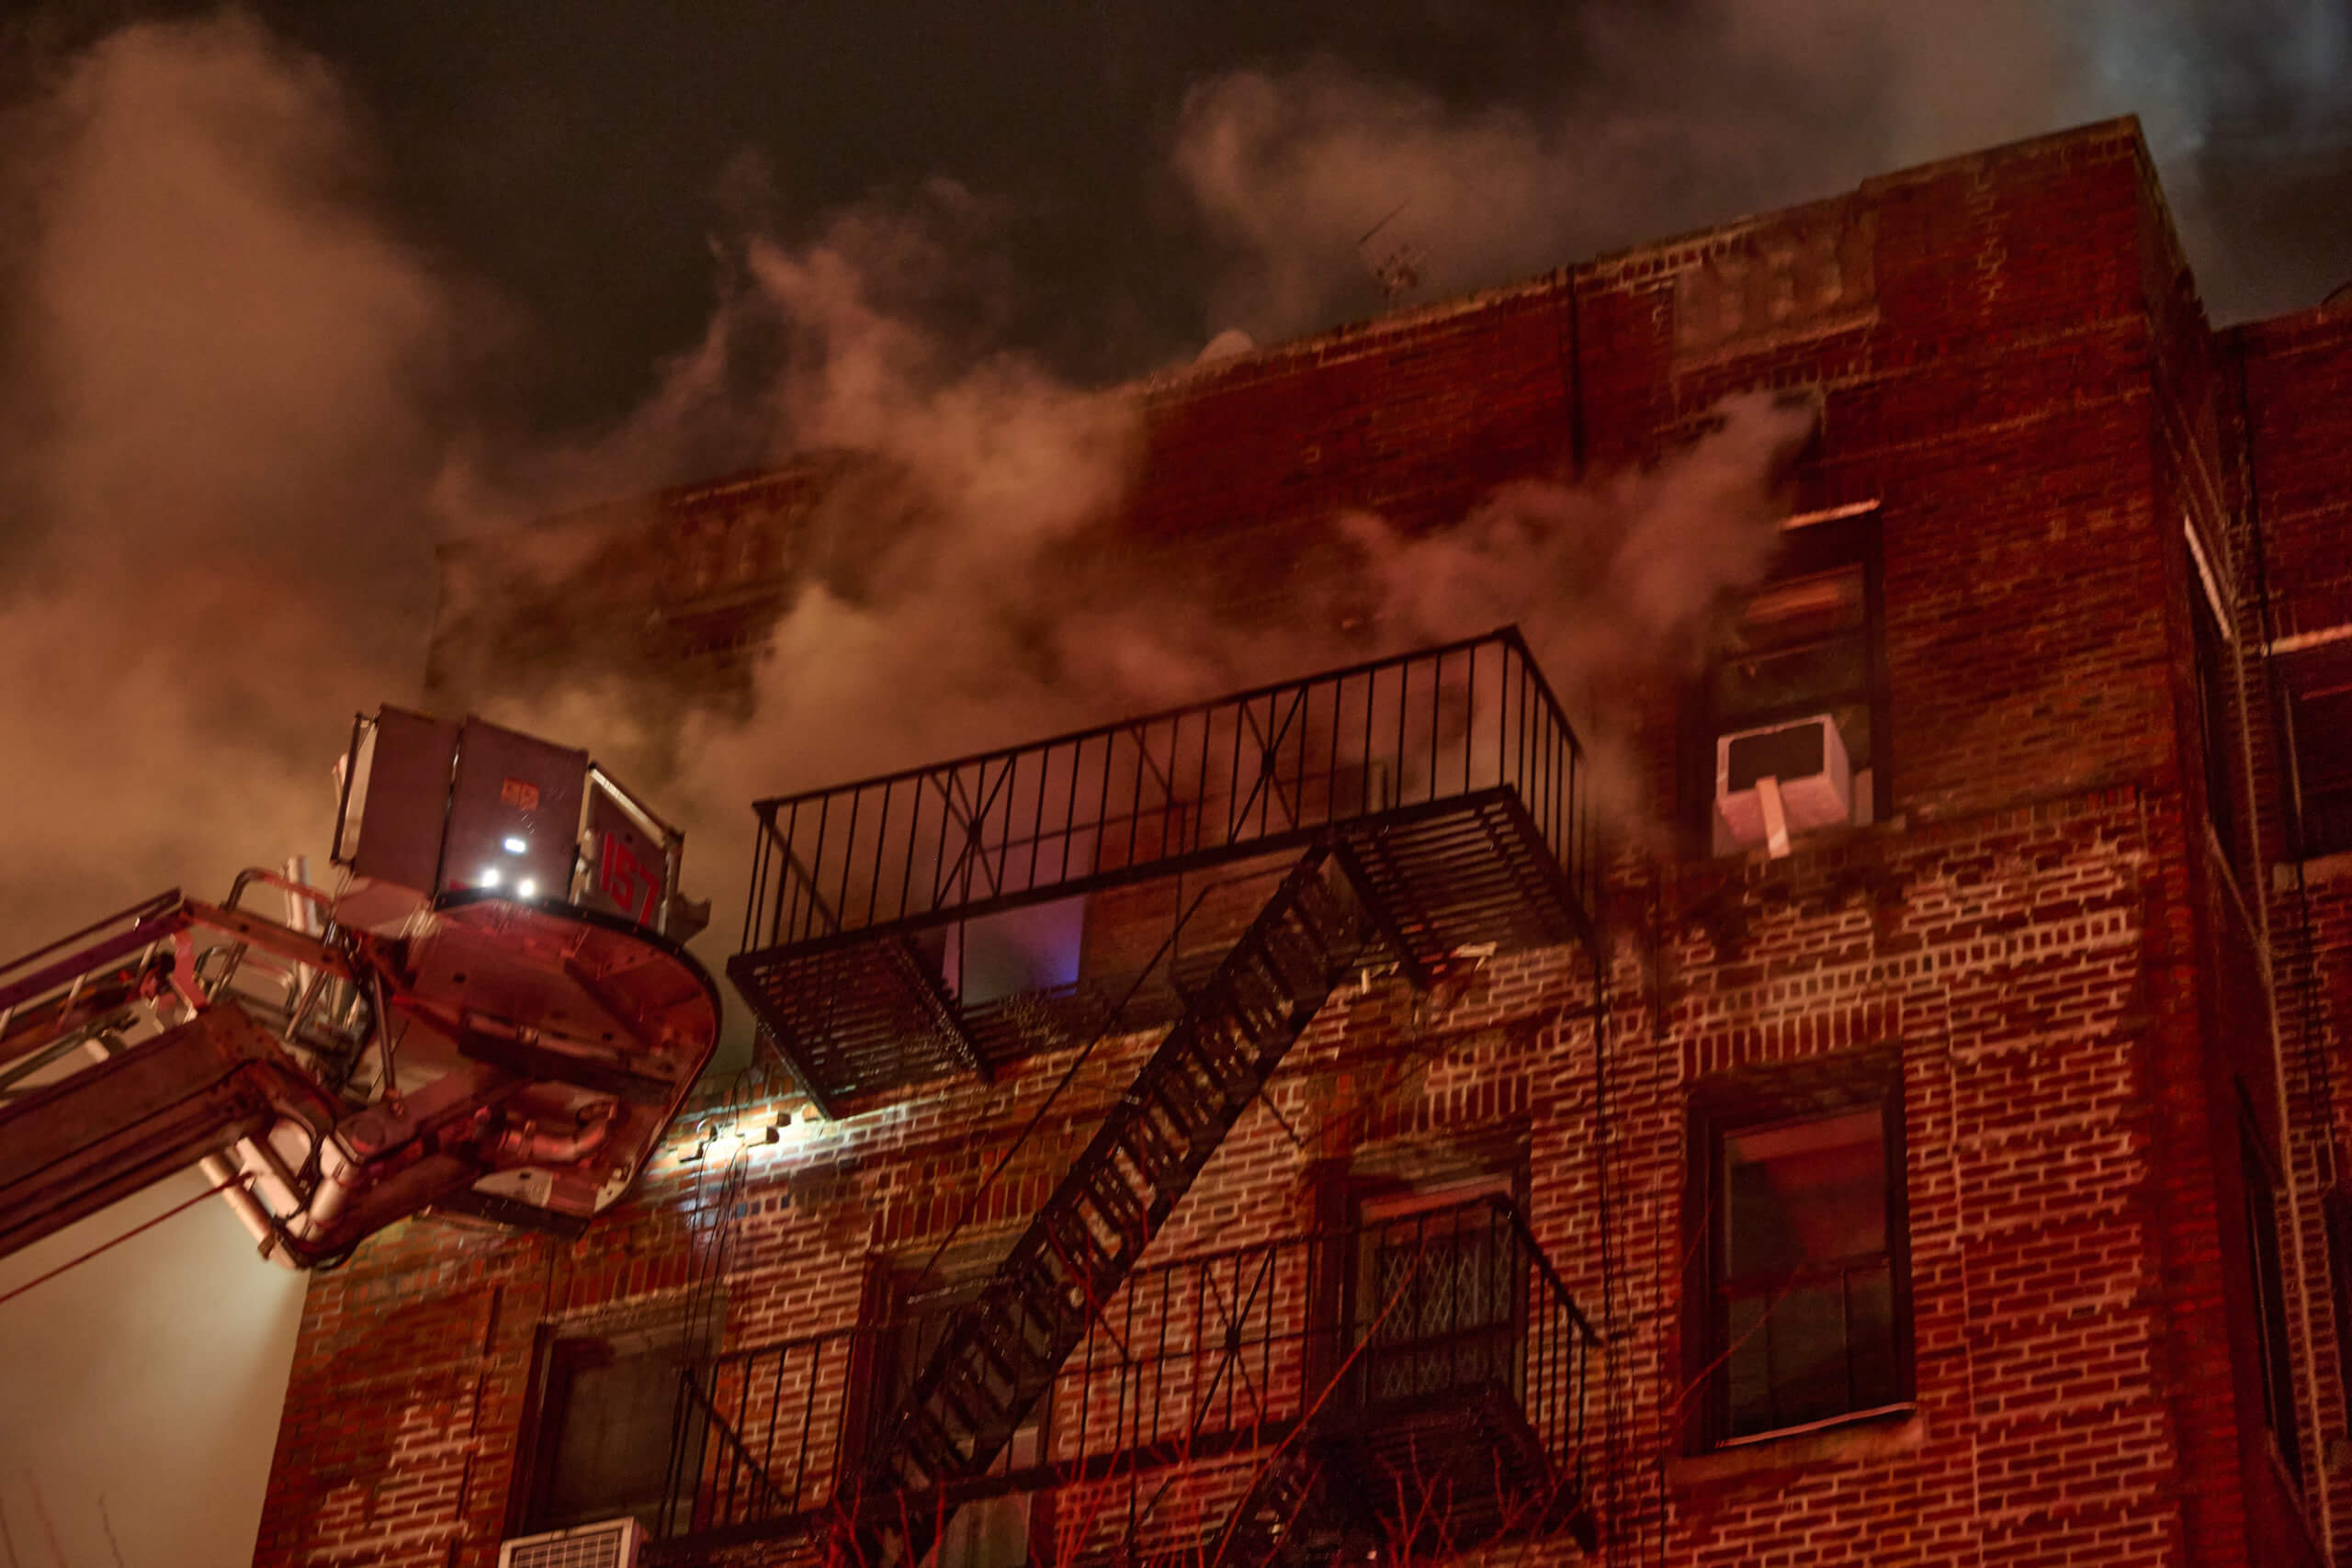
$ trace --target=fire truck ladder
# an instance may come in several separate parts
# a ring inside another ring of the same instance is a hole
[[[1210,979],[1188,994],[1182,1013],[982,1291],[945,1333],[866,1465],[864,1494],[870,1505],[848,1517],[858,1562],[916,1563],[929,1549],[959,1488],[979,1479],[1004,1449],[1084,1333],[1090,1316],[1109,1300],[1275,1067],[1372,940],[1343,839],[1336,836],[1307,850]],[[936,1494],[944,1506],[903,1507],[892,1494]]]

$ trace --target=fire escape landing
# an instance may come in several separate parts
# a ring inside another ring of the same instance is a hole
[[[916,1518],[1052,1492],[1058,1505],[1052,1532],[1064,1564],[1167,1562],[1167,1568],[1365,1560],[1368,1552],[1430,1559],[1500,1538],[1566,1530],[1591,1546],[1589,1429],[1597,1416],[1596,1337],[1514,1208],[1491,1197],[1139,1267],[1064,1363],[1005,1463],[958,1487],[871,1496],[865,1462],[883,1430],[862,1398],[863,1370],[888,1364],[901,1346],[928,1344],[929,1319],[870,1325],[736,1348],[693,1368],[681,1385],[678,1434],[653,1561],[690,1562],[731,1541],[797,1537],[822,1544],[828,1530],[876,1506]],[[1171,1514],[1164,1483],[1180,1467],[1221,1472],[1220,1494],[1247,1499],[1197,1537]]]
[[[917,1563],[949,1510],[907,1506],[910,1494],[953,1499],[984,1481],[1204,1167],[1335,987],[1368,962],[1392,962],[1417,985],[1459,953],[1594,941],[1598,852],[1588,773],[1577,742],[1514,629],[1365,664],[1051,739],[796,797],[763,802],[745,949],[729,966],[803,1087],[829,1115],[958,1070],[985,1076],[991,1066],[978,975],[994,919],[1046,906],[1086,916],[1085,897],[1172,882],[1171,916],[1188,877],[1272,868],[1281,882],[1239,931],[1189,959],[1176,944],[1188,915],[1142,972],[1115,978],[1125,996],[1155,990],[1172,1022],[1137,1077],[972,1303],[956,1314],[869,1449],[832,1527],[859,1562]],[[1390,1462],[1325,1435],[1306,1443],[1264,1479],[1233,1529],[1258,1561],[1280,1555],[1281,1517],[1308,1518],[1339,1469]],[[1439,1438],[1490,1479],[1507,1472],[1527,1425],[1515,1407],[1479,1412],[1449,1395],[1396,1430]],[[1084,938],[1069,994],[1086,990]]]
[[[1048,739],[755,805],[760,825],[743,948],[728,967],[806,1090],[829,1116],[871,1105],[949,1073],[985,1076],[1014,1054],[977,972],[989,942],[1052,945],[1035,932],[1039,910],[1080,911],[1084,897],[1284,863],[1317,841],[1336,845],[1388,957],[1417,980],[1464,948],[1521,948],[1593,940],[1599,852],[1589,763],[1515,628],[1475,639],[1342,669]],[[1179,1008],[1182,979],[1213,968],[1215,953],[1183,956],[1146,976],[1116,972],[1115,959],[1058,978],[1061,998],[1119,990],[1139,978]]]

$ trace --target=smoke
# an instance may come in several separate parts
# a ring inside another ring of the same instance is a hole
[[[208,22],[129,27],[65,59],[7,115],[0,172],[0,794],[12,814],[0,874],[0,940],[17,944],[167,882],[212,886],[233,865],[322,840],[331,804],[322,764],[346,711],[413,694],[433,606],[432,541],[824,445],[866,451],[874,462],[810,523],[807,581],[761,671],[756,724],[645,711],[641,692],[577,692],[538,706],[710,786],[713,820],[737,816],[746,795],[862,771],[1313,660],[1277,635],[1189,621],[1166,584],[1124,581],[1089,534],[1131,482],[1138,434],[1132,399],[1069,387],[990,336],[1009,317],[989,200],[942,179],[849,211],[796,246],[757,233],[720,244],[717,310],[634,410],[568,440],[518,447],[467,404],[481,343],[502,344],[499,312],[379,217],[378,173],[356,115],[325,69],[234,15]],[[1329,62],[1220,75],[1187,94],[1170,146],[1172,175],[1232,264],[1213,288],[1219,315],[1271,336],[1361,308],[1363,234],[1393,211],[1366,251],[1415,250],[1431,291],[1467,287],[1678,227],[1846,186],[1876,170],[2109,111],[2139,109],[2195,244],[2212,149],[2340,136],[2347,22],[2320,0],[2274,0],[2219,20],[2182,1],[2045,7],[2010,0],[1933,15],[1846,0],[1697,0],[1677,7],[1581,7],[1572,23],[1577,85],[1498,105],[1458,102]],[[1550,523],[1589,535],[1645,501],[1521,490],[1480,510],[1458,547]],[[1402,546],[1365,521],[1341,533],[1375,578]],[[1401,581],[1510,583],[1515,574],[1416,565]],[[1753,551],[1691,547],[1689,559],[1749,563]],[[1391,621],[1432,626],[1429,605],[1398,603]]]
[[[417,522],[435,463],[433,406],[451,367],[451,305],[430,269],[369,220],[352,195],[366,163],[331,80],[244,21],[127,28],[79,57],[15,118],[0,231],[11,234],[0,395],[0,467],[10,503],[0,545],[0,796],[9,809],[0,861],[0,934],[17,942],[180,879],[217,882],[236,865],[322,840],[334,806],[327,771],[341,717],[378,694],[412,690],[432,592]]]
[[[368,159],[334,82],[249,21],[130,28],[66,60],[0,118],[0,951],[11,955],[174,883],[217,898],[235,868],[323,843],[334,806],[328,766],[351,710],[413,689],[433,601],[422,503],[432,482],[458,308],[435,271],[368,214]],[[43,1477],[61,1549],[77,1562],[107,1561],[116,1534],[131,1560],[226,1563],[249,1560],[302,1292],[300,1279],[256,1265],[231,1215],[211,1204],[8,1305],[0,1376],[14,1410],[54,1416],[0,1424],[0,1498],[23,1531],[31,1473]],[[28,1281],[186,1195],[173,1181],[0,1263],[0,1288]]]
[[[775,417],[775,452],[841,447],[868,455],[799,526],[800,572],[753,671],[749,702],[679,709],[673,692],[608,680],[562,681],[492,704],[490,712],[517,727],[581,739],[660,784],[661,804],[688,828],[703,868],[747,864],[750,801],[1056,732],[1354,660],[1519,625],[1604,754],[1623,752],[1636,716],[1611,709],[1598,695],[1695,666],[1725,606],[1761,574],[1777,542],[1789,461],[1815,427],[1811,405],[1762,396],[1732,400],[1705,435],[1654,467],[1577,484],[1531,477],[1481,498],[1454,528],[1409,537],[1373,513],[1296,517],[1282,527],[1300,587],[1270,615],[1221,600],[1211,540],[1146,559],[1124,551],[1118,521],[1143,446],[1143,400],[1135,389],[1079,390],[1013,353],[960,355],[919,317],[890,308],[906,267],[953,270],[932,200],[857,210],[797,251],[758,240],[746,250],[747,291],[729,306],[792,346],[763,401]],[[1630,818],[1646,809],[1627,766],[1610,769],[1610,803]]]
[[[1872,175],[2105,117],[2138,113],[2191,251],[2223,316],[2309,304],[2307,278],[2262,278],[2220,205],[2245,199],[2245,156],[2352,142],[2352,118],[2339,87],[2352,55],[2352,22],[2336,0],[2267,0],[2222,12],[2184,0],[1988,0],[1961,7],[1886,6],[1872,0],[1691,0],[1687,5],[1578,6],[1566,52],[1582,63],[1555,88],[1508,103],[1450,101],[1418,85],[1369,74],[1327,57],[1292,69],[1239,71],[1195,85],[1185,97],[1172,148],[1173,173],[1226,262],[1215,319],[1277,337],[1365,310],[1374,298],[1367,270],[1401,254],[1435,295],[1457,292],[1624,245],[1833,193]]]
[[[1815,430],[1818,409],[1808,401],[1758,393],[1728,399],[1716,412],[1715,428],[1652,468],[1608,476],[1580,486],[1533,478],[1499,487],[1450,531],[1406,537],[1374,515],[1345,519],[1344,534],[1362,552],[1374,586],[1383,641],[1397,647],[1453,639],[1506,623],[1518,624],[1599,767],[1600,801],[1623,828],[1646,829],[1658,813],[1643,794],[1645,769],[1636,753],[1645,702],[1702,667],[1725,615],[1765,573],[1779,542],[1787,493],[1781,482]]]
[[[1320,643],[1296,627],[1221,626],[1166,581],[1133,581],[1093,534],[1132,480],[1139,436],[1135,399],[1066,385],[992,336],[1010,317],[990,200],[943,179],[843,212],[797,245],[755,232],[719,243],[717,309],[635,409],[567,440],[517,446],[468,404],[482,344],[502,344],[500,312],[382,220],[368,138],[325,68],[238,17],[128,28],[64,60],[8,118],[0,170],[0,467],[9,507],[0,536],[0,791],[13,815],[0,880],[0,940],[18,942],[174,880],[210,886],[235,865],[322,840],[331,804],[322,765],[346,711],[413,694],[433,606],[432,542],[822,446],[870,456],[808,524],[803,586],[758,673],[753,722],[667,709],[628,683],[537,694],[508,714],[598,744],[697,793],[696,819],[736,820],[743,799],[1314,663]],[[1216,76],[1186,95],[1170,141],[1171,174],[1232,264],[1212,288],[1220,315],[1272,336],[1360,308],[1363,234],[1394,211],[1365,251],[1417,251],[1430,291],[1464,288],[1678,227],[1835,188],[1901,163],[2135,107],[2160,157],[2190,161],[2251,123],[2274,139],[2332,135],[2347,24],[2331,5],[2278,0],[2222,22],[2184,3],[1992,4],[1934,16],[1847,0],[1698,0],[1676,7],[1580,7],[1571,28],[1577,86],[1470,104],[1326,62]],[[1631,558],[1679,562],[1701,602],[1754,570],[1757,548],[1712,536],[1659,475],[1581,493],[1524,486],[1485,503],[1449,544],[1407,544],[1363,518],[1324,545],[1380,585],[1385,627],[1542,621],[1589,578],[1615,559],[1592,540],[1644,535],[1634,516],[1677,520]],[[1616,667],[1646,634],[1561,633],[1550,663]],[[553,543],[538,574],[558,587],[579,564]],[[1544,559],[1542,574],[1494,568],[1515,552]],[[1317,604],[1300,626],[1352,616]],[[2195,238],[2195,179],[2179,203]]]

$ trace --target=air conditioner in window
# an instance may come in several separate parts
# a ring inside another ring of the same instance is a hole
[[[497,1568],[636,1568],[647,1535],[644,1528],[636,1518],[625,1517],[507,1540],[502,1543]]]
[[[1792,834],[1850,822],[1852,816],[1853,780],[1844,739],[1833,716],[1826,714],[1720,736],[1717,740],[1715,811],[1732,844],[1742,847],[1764,846],[1775,858],[1790,853]]]

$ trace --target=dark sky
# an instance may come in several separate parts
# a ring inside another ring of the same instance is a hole
[[[414,691],[433,604],[432,543],[453,531],[731,467],[806,435],[853,440],[914,422],[923,455],[978,472],[1000,413],[1033,421],[1014,446],[1060,492],[1000,486],[986,526],[1017,538],[1036,513],[1079,517],[1102,475],[1069,434],[1089,405],[1068,392],[1185,361],[1225,327],[1270,342],[1372,311],[1361,236],[1393,213],[1370,252],[1410,251],[1434,299],[1852,185],[1870,175],[2127,111],[2140,115],[2212,314],[2223,321],[2306,307],[2352,277],[2352,17],[2344,0],[1973,0],[1949,7],[1866,0],[1589,0],[1584,4],[1045,4],[555,0],[273,0],[233,12],[201,6],[0,1],[0,950],[19,951],[161,886],[219,891],[237,868],[322,841],[332,806],[322,773],[352,712]],[[249,1561],[300,1285],[253,1259],[226,1214],[207,1207],[0,1311],[0,1513],[19,1562],[48,1564],[34,1516],[47,1509],[71,1563],[110,1562],[102,1498],[131,1567],[210,1568]],[[0,1268],[0,1291],[135,1221],[119,1209]],[[775,396],[810,341],[832,358],[819,399]],[[1035,361],[1036,373],[943,373],[1007,349]],[[722,901],[738,880],[707,835],[695,853]],[[728,821],[755,792],[714,770]],[[877,366],[896,395],[872,398],[857,373]]]
[[[693,338],[711,308],[711,236],[752,220],[802,233],[827,211],[944,175],[1002,203],[991,256],[1014,279],[1009,335],[1083,379],[1117,378],[1201,341],[1213,248],[1168,169],[1186,89],[1239,68],[1287,69],[1320,56],[1416,85],[1462,106],[1542,102],[1578,64],[1575,29],[1516,7],[1476,3],[1430,8],[1375,4],[1017,5],[703,2],[684,9],[599,0],[557,6],[368,3],[266,6],[274,25],[339,65],[378,119],[398,208],[431,243],[530,308],[545,330],[522,377],[528,405],[556,417],[596,413],[639,389],[649,365]]]
[[[281,39],[321,60],[350,93],[382,199],[400,230],[458,278],[492,293],[514,333],[469,369],[470,393],[539,432],[616,416],[708,319],[719,270],[712,251],[755,227],[794,239],[847,206],[945,176],[992,204],[970,262],[991,331],[1083,380],[1119,378],[1187,351],[1217,329],[1262,235],[1238,234],[1173,166],[1188,113],[1246,72],[1287,87],[1317,75],[1351,89],[1256,131],[1260,157],[1314,156],[1355,129],[1373,143],[1329,175],[1358,185],[1366,226],[1402,203],[1401,232],[1428,258],[1433,291],[1456,292],[1618,245],[1840,187],[1878,170],[2123,111],[2143,115],[2218,317],[2300,308],[2352,276],[2352,70],[2341,0],[2251,0],[2226,7],[2155,0],[1975,5],[1972,22],[1922,26],[1856,0],[1679,0],[1540,6],[1466,0],[1452,4],[923,4],[458,0],[274,0],[252,8]],[[1557,166],[1558,180],[1515,241],[1450,220],[1445,178],[1506,209],[1525,193],[1477,188],[1495,170],[1409,157],[1395,99],[1423,95],[1423,134],[1506,117]],[[1374,300],[1345,248],[1310,231],[1327,275],[1318,299],[1238,323],[1278,336],[1367,311]],[[52,62],[130,16],[205,15],[195,7],[86,5],[38,9],[18,60]]]

